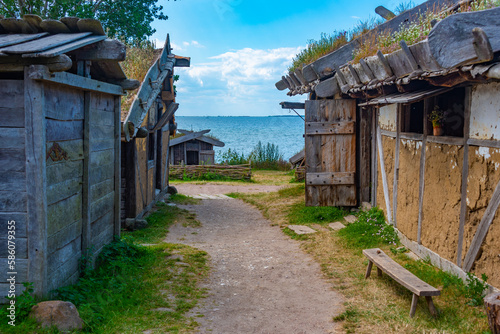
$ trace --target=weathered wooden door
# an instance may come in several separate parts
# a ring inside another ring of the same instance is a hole
[[[355,180],[356,164],[356,139],[355,135],[356,123],[356,101],[348,99],[338,100],[316,100],[306,101],[305,106],[306,121],[305,127],[306,195],[306,206],[357,206],[357,201]]]

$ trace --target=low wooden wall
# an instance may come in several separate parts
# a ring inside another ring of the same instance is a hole
[[[209,173],[218,175],[226,177],[231,179],[238,180],[251,180],[251,167],[249,163],[245,165],[187,165],[183,166],[177,165],[171,165],[170,168],[169,174],[171,178],[183,179],[184,176],[190,178],[195,178],[200,177],[200,178]]]

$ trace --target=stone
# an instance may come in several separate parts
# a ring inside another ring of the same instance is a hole
[[[339,230],[345,228],[345,225],[340,222],[333,222],[335,223],[330,223],[328,226],[333,230]]]
[[[349,216],[345,216],[344,219],[347,223],[353,223],[357,221],[357,217],[353,215],[347,215]]]
[[[316,233],[317,231],[309,227],[301,225],[288,225],[287,227],[299,235]]]
[[[56,326],[60,332],[65,332],[75,330],[81,330],[83,327],[83,322],[74,304],[70,302],[55,300],[57,301],[47,301],[39,303],[32,308],[29,317],[34,319],[44,327]]]
[[[403,253],[409,258],[416,261],[420,260],[420,258],[414,253],[410,251],[406,253]]]
[[[368,202],[362,202],[361,206],[361,210],[364,211],[368,211],[372,209],[372,205]]]
[[[144,219],[126,218],[125,221],[125,229],[132,231],[143,229],[147,227],[148,225],[147,221]]]
[[[130,230],[128,231],[133,231],[135,223],[135,218],[126,218],[125,221],[125,229]]]
[[[148,226],[148,222],[144,219],[137,219],[135,220],[134,229],[136,230],[140,230],[146,228]]]
[[[162,307],[154,309],[150,310],[152,311],[161,312],[175,312],[175,310],[170,308]]]
[[[168,194],[173,195],[178,193],[177,189],[173,186],[168,186],[167,191]]]

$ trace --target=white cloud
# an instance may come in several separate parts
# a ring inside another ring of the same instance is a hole
[[[186,49],[181,46],[171,41],[170,44],[173,51],[173,53],[177,53],[179,51],[183,51]],[[162,45],[159,47],[163,47],[163,45]]]
[[[355,16],[351,16],[351,18],[356,19],[361,19],[361,17]]]
[[[280,48],[267,50],[246,48],[234,51],[230,51],[210,58],[212,61],[200,64],[192,63],[191,68],[187,69],[187,74],[201,85],[211,82],[211,86],[222,86],[227,90],[229,95],[239,97],[257,94],[262,88],[262,82],[273,82],[278,81],[287,65],[290,65],[292,59],[303,47],[295,48]]]

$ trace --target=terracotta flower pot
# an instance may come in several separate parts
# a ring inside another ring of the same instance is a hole
[[[444,130],[442,126],[433,126],[433,135],[436,136],[442,136],[444,134]]]

